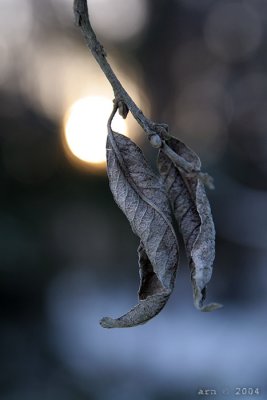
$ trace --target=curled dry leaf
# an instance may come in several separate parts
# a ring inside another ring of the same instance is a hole
[[[173,289],[178,262],[178,246],[176,236],[171,223],[171,211],[166,193],[160,182],[160,180],[153,172],[146,162],[140,148],[128,138],[109,129],[107,144],[107,168],[111,191],[116,202],[128,219],[134,232],[140,239],[139,253],[140,283],[138,304],[126,314],[116,319],[105,317],[99,322],[105,328],[122,327],[130,327],[144,323],[159,313],[166,303]]]
[[[211,311],[217,308],[221,307],[221,305],[214,303],[203,306],[206,295],[206,286],[211,278],[212,272],[212,268],[215,255],[215,230],[209,202],[206,195],[205,190],[200,171],[201,165],[199,157],[190,149],[180,141],[172,137],[167,143],[159,152],[158,167],[163,180],[172,205],[174,214],[179,224],[180,230],[184,241],[191,272],[191,277],[193,288],[194,303],[196,307],[202,311]],[[178,161],[181,157],[183,161],[180,168]],[[188,171],[185,171],[186,166],[189,166]],[[175,154],[178,156],[176,159]]]

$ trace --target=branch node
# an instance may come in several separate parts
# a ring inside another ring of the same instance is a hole
[[[169,128],[167,124],[163,123],[155,123],[153,129],[154,127],[155,132],[159,135],[162,140],[167,140],[172,137],[171,136],[169,133]]]
[[[159,135],[155,133],[152,133],[148,135],[148,140],[149,138],[150,143],[152,146],[153,147],[158,149],[158,148],[162,147],[162,141]]]
[[[119,115],[121,115],[123,119],[126,119],[129,112],[129,109],[126,103],[122,100],[118,100],[118,107]]]

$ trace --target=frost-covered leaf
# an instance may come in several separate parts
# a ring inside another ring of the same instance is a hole
[[[139,301],[137,305],[126,314],[116,319],[105,317],[99,322],[105,328],[117,327],[130,327],[144,323],[159,313],[166,303],[173,289],[178,262],[178,246],[176,236],[172,226],[171,217],[171,211],[167,195],[159,179],[153,172],[146,162],[140,148],[133,143],[130,139],[109,129],[107,144],[107,168],[111,191],[116,202],[128,219],[135,234],[140,238],[139,255],[140,278]]]
[[[215,255],[215,230],[209,202],[206,195],[201,173],[200,174],[201,163],[199,157],[190,149],[177,139],[173,138],[167,141],[168,146],[160,150],[158,161],[158,167],[163,180],[172,205],[174,214],[179,224],[180,230],[183,238],[191,272],[191,278],[193,287],[194,303],[196,307],[202,311],[210,311],[220,307],[218,303],[214,303],[203,306],[203,302],[206,296],[206,286],[210,279],[212,274],[213,263]]]

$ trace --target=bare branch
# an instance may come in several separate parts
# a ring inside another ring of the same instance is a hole
[[[91,51],[92,54],[98,63],[112,87],[114,92],[115,101],[124,103],[132,114],[133,116],[147,134],[155,136],[160,126],[162,132],[163,125],[155,123],[145,116],[126,91],[115,74],[107,60],[104,48],[98,40],[92,27],[89,18],[87,3],[87,0],[74,0],[74,12],[76,25],[80,28],[85,39],[87,45]]]

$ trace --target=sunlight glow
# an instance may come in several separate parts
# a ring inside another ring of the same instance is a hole
[[[94,96],[90,96],[78,100],[72,105],[65,118],[65,128],[64,130],[66,143],[70,151],[79,159],[85,162],[101,166],[105,163],[106,155],[107,121],[111,113],[113,104],[111,100],[106,97]],[[117,113],[112,123],[112,128],[119,133],[126,133],[126,123]]]

